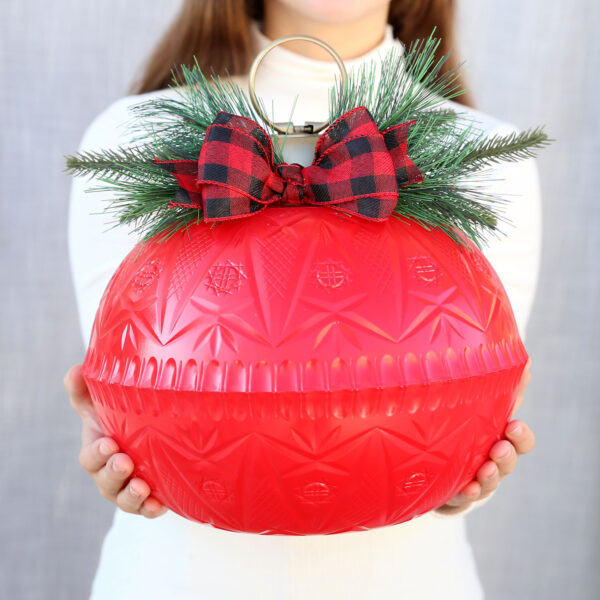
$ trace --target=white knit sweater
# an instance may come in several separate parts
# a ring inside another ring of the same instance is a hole
[[[105,539],[92,593],[92,600],[118,600],[122,598],[246,600],[344,599],[477,600],[484,597],[466,535],[464,514],[447,516],[434,511],[406,523],[367,531],[324,536],[266,536],[228,532],[187,520],[170,511],[155,521],[116,510],[113,525]],[[505,214],[514,225],[504,228],[507,235],[490,243],[485,253],[504,283],[520,330],[524,336],[537,282],[541,242],[541,208],[537,170],[534,159],[497,168],[491,191],[512,199]],[[70,258],[83,339],[87,346],[95,313],[109,278],[138,239],[122,226],[108,230],[107,218],[101,214],[107,197],[102,193],[85,194],[91,182],[79,177],[72,185],[69,225]],[[264,58],[257,74],[256,89],[273,121],[288,121],[295,95],[300,93],[292,120],[296,123],[327,120],[327,92],[338,69],[334,62],[310,59],[279,45]],[[80,151],[113,147],[129,142],[121,125],[129,118],[128,107],[147,98],[174,93],[165,90],[140,96],[122,98],[109,107],[90,124],[80,146]],[[364,56],[344,61],[348,70],[401,45],[388,24],[383,41]],[[508,133],[516,128],[476,111],[449,102],[453,108],[473,114],[488,133]],[[254,22],[252,29],[257,52],[270,42]],[[247,76],[233,78],[240,86],[247,87]],[[484,504],[485,500],[473,504],[469,510]]]

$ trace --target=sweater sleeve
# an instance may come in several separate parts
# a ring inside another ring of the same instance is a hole
[[[506,235],[491,239],[483,251],[500,278],[510,301],[521,338],[526,342],[526,330],[530,316],[538,280],[541,255],[542,231],[542,210],[539,177],[536,159],[528,159],[517,163],[507,163],[495,168],[490,177],[495,180],[488,186],[488,191],[509,201],[503,208],[502,214],[510,223],[500,223],[500,228]],[[445,506],[432,511],[434,515],[444,518],[464,515],[483,505],[490,500],[495,492],[485,498],[458,509]],[[491,133],[506,135],[517,129],[509,125],[503,125]]]
[[[88,189],[102,184],[92,178],[76,177],[71,186],[69,209],[68,229],[69,257],[81,331],[85,348],[89,342],[93,321],[103,293],[111,277],[123,259],[136,244],[138,239],[132,228],[122,225],[115,226],[114,216],[103,212],[112,196],[108,191],[99,191],[87,192]],[[97,117],[86,129],[79,147],[79,151],[95,151],[128,145],[126,130],[122,126],[130,117],[128,109],[131,103],[131,96],[116,101]]]

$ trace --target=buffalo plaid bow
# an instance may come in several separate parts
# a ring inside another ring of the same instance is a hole
[[[313,163],[307,166],[283,163],[275,165],[270,138],[263,128],[251,119],[221,111],[207,130],[198,161],[185,160],[155,161],[177,179],[180,187],[170,207],[202,208],[206,222],[244,217],[261,210],[271,203],[322,205],[377,221],[386,220],[396,206],[399,187],[423,181],[423,175],[407,155],[407,136],[412,120],[380,132],[368,109],[361,106],[351,110],[340,117],[326,129],[317,142]]]

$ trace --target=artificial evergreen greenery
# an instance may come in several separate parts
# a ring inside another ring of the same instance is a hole
[[[435,54],[440,42],[432,34],[428,39],[416,41],[405,53],[392,48],[381,62],[372,61],[349,73],[345,86],[339,81],[330,89],[329,117],[330,123],[355,106],[366,106],[380,130],[411,120],[417,121],[409,130],[408,155],[424,175],[423,182],[399,189],[394,216],[415,221],[427,228],[439,228],[461,244],[456,230],[470,238],[480,247],[487,235],[500,233],[501,206],[507,200],[486,194],[479,184],[486,179],[487,169],[499,162],[525,160],[551,141],[541,128],[501,136],[487,137],[466,114],[441,108],[441,103],[463,93],[458,84],[459,69],[440,73],[447,56],[435,61]],[[213,76],[208,80],[196,64],[192,69],[182,65],[176,78],[185,83],[175,87],[178,96],[154,98],[132,107],[131,129],[133,146],[78,154],[67,157],[67,171],[74,175],[89,174],[105,184],[92,190],[110,190],[113,198],[106,210],[117,216],[119,223],[132,224],[146,241],[152,237],[163,240],[191,224],[202,220],[202,210],[168,206],[178,188],[176,179],[156,164],[153,160],[197,159],[208,127],[220,110],[248,117],[261,124],[269,134],[277,134],[257,114],[247,94],[230,79]],[[285,139],[272,136],[275,163],[284,162],[281,153]]]

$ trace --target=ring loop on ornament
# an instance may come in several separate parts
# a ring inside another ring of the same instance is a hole
[[[272,42],[261,51],[256,57],[250,69],[249,76],[249,91],[252,104],[262,119],[280,134],[284,134],[289,132],[289,127],[285,129],[274,123],[268,118],[259,105],[255,90],[255,81],[256,73],[261,62],[268,52],[280,44],[290,41],[307,41],[315,43],[325,49],[334,59],[341,73],[342,83],[345,86],[347,79],[347,74],[344,63],[341,58],[331,46],[325,42],[313,36],[299,34],[282,37]],[[314,124],[311,133],[318,133],[327,127],[332,121],[326,121],[320,124]],[[306,126],[296,126],[292,125],[294,131],[299,130],[303,131]]]

